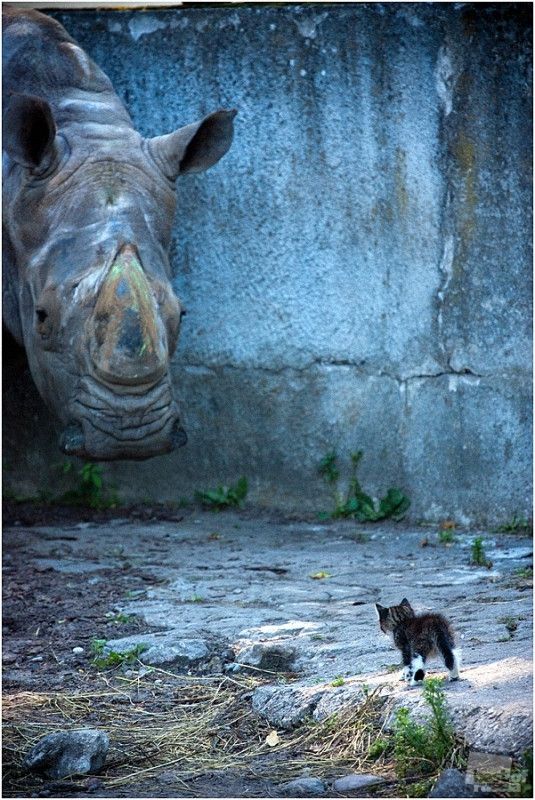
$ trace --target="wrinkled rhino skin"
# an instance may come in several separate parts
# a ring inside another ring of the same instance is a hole
[[[145,140],[136,130],[108,78],[56,21],[38,12],[3,8],[3,144],[4,154],[3,225],[4,322],[16,340],[25,347],[33,379],[42,397],[63,424],[60,446],[65,453],[95,460],[142,459],[165,453],[187,441],[178,419],[168,364],[177,344],[182,309],[171,288],[168,252],[176,203],[175,182],[180,175],[207,170],[225,154],[232,143],[234,111],[221,110],[168,135]]]

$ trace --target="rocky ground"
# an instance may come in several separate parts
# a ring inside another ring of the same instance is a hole
[[[355,711],[380,696],[383,726],[396,706],[405,705],[419,718],[424,710],[421,688],[409,689],[399,681],[399,655],[378,628],[374,603],[395,604],[407,595],[417,610],[439,610],[453,621],[463,653],[462,681],[445,685],[447,702],[456,730],[472,752],[520,757],[532,742],[532,542],[522,534],[447,530],[390,523],[365,526],[346,521],[302,521],[251,513],[182,511],[171,514],[137,510],[118,514],[61,514],[10,506],[4,519],[4,634],[5,796],[127,796],[278,796],[307,793],[328,796],[397,795],[391,777],[379,765],[363,783],[354,776],[363,769],[331,769],[300,762],[292,774],[284,744],[295,743],[303,724],[325,725],[334,712]],[[218,707],[241,755],[222,764],[207,756],[206,770],[187,766],[184,755],[163,764],[153,752],[145,757],[137,751],[135,787],[125,776],[124,731],[133,720],[142,727],[162,715],[174,715],[189,704],[200,721],[206,710]],[[74,727],[96,727],[109,733],[110,749],[106,770],[97,777],[72,783],[50,781],[25,773],[21,759],[43,734]],[[260,743],[254,769],[243,767],[244,746]],[[472,566],[473,542],[482,536],[484,563]],[[444,675],[443,664],[432,662],[430,673]],[[291,776],[306,783],[299,788],[286,786]]]

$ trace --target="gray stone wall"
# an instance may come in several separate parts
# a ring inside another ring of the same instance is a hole
[[[531,10],[527,4],[386,4],[186,7],[167,10],[58,12],[54,14],[109,75],[142,134],[157,136],[221,106],[238,108],[235,141],[229,154],[210,172],[181,179],[172,255],[175,289],[188,310],[173,368],[189,444],[174,454],[140,464],[116,464],[105,468],[124,498],[177,499],[217,483],[248,476],[252,502],[305,511],[329,507],[328,494],[317,474],[318,460],[333,447],[347,468],[350,452],[362,448],[361,483],[375,495],[396,484],[412,498],[411,516],[433,520],[452,516],[463,522],[507,520],[514,514],[530,514],[531,442]],[[15,488],[50,480],[52,433],[31,432],[31,419],[20,432],[8,393],[7,478]]]

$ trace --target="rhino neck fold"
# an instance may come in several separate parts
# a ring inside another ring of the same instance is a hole
[[[95,308],[89,324],[89,346],[92,365],[96,376],[107,383],[123,385],[143,385],[152,384],[159,380],[167,369],[167,351],[165,335],[153,292],[141,264],[135,247],[129,243],[120,249],[100,287]]]

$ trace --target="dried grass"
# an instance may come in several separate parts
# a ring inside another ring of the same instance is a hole
[[[275,763],[278,782],[301,775],[305,766],[311,774],[332,776],[348,770],[359,771],[365,764],[369,747],[381,732],[381,699],[378,691],[372,692],[361,706],[341,712],[319,723],[308,722],[293,731],[279,731],[279,743],[273,748],[265,742],[271,728],[251,711],[250,694],[261,681],[248,677],[187,678],[156,669],[145,679],[101,676],[103,690],[78,694],[25,692],[7,696],[4,700],[4,761],[5,777],[14,794],[36,783],[36,778],[25,773],[22,764],[24,755],[45,733],[94,726],[108,733],[111,744],[105,769],[99,776],[106,788],[133,786],[171,768],[179,781],[185,782],[208,773],[229,770],[250,777],[271,777]],[[389,772],[388,764],[374,763],[374,773]],[[166,678],[163,684],[155,685],[154,678]]]

